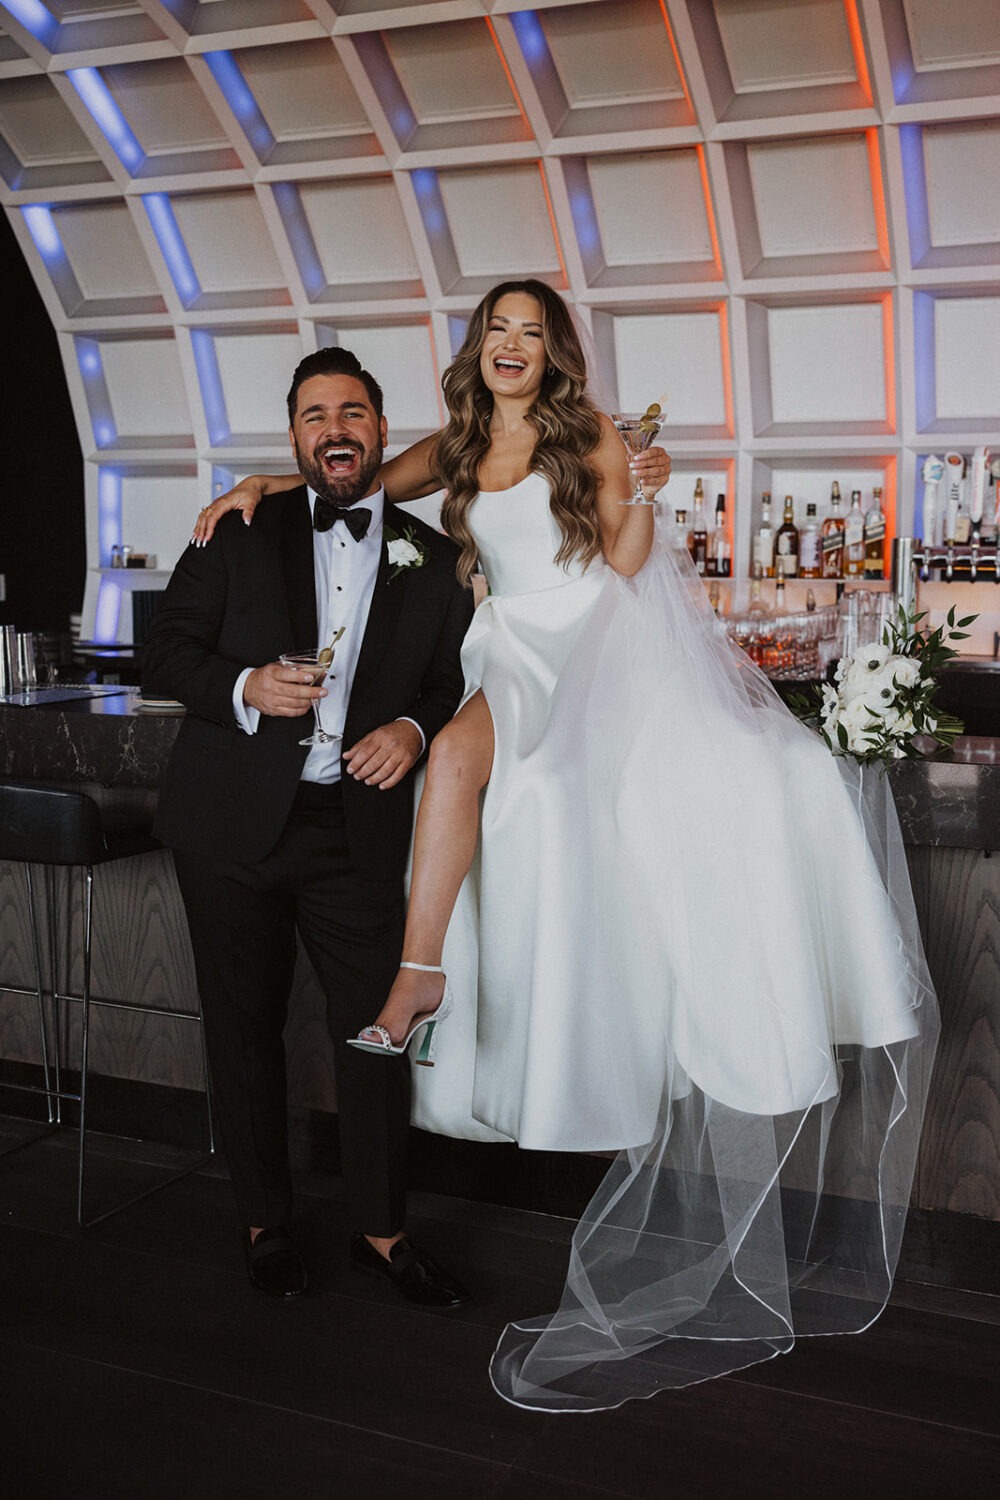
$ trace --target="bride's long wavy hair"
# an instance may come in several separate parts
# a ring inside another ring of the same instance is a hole
[[[467,520],[468,510],[479,489],[478,472],[489,445],[493,397],[482,377],[479,359],[496,303],[509,292],[528,295],[540,302],[546,367],[542,387],[527,416],[537,435],[529,467],[550,481],[552,511],[563,536],[555,561],[565,565],[575,558],[587,565],[602,550],[597,515],[597,476],[587,459],[600,442],[600,426],[585,389],[587,374],[584,353],[566,304],[550,287],[534,279],[504,281],[489,292],[472,315],[464,343],[441,381],[450,418],[437,443],[435,468],[447,492],[441,515],[443,528],[462,548],[457,570],[460,581],[467,584],[476,566],[476,547]]]

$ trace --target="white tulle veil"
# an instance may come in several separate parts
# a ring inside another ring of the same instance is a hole
[[[580,694],[602,690],[585,758],[592,778],[589,806],[608,809],[610,835],[600,848],[609,889],[625,890],[639,930],[656,935],[625,958],[655,993],[663,1019],[648,1043],[663,1050],[663,1085],[659,1116],[650,1141],[619,1153],[576,1229],[559,1309],[508,1325],[492,1358],[491,1377],[498,1394],[518,1405],[551,1411],[592,1411],[721,1375],[790,1351],[798,1337],[859,1332],[870,1326],[887,1302],[900,1249],[938,1025],[889,784],[883,774],[831,756],[815,735],[792,718],[762,674],[727,641],[669,521],[664,520],[647,567],[632,581],[609,574],[607,600],[578,654]],[[635,768],[627,738],[607,734],[608,716],[628,725],[638,703],[659,748],[656,764]],[[621,942],[609,919],[608,930],[586,934],[595,950]],[[823,868],[835,848],[842,877],[833,891]],[[647,835],[650,829],[670,829],[669,848]],[[728,1018],[712,1029],[717,1008]]]

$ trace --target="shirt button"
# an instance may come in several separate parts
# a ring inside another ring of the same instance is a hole
[[[342,591],[342,586],[338,585],[337,584],[336,589],[337,593]]]

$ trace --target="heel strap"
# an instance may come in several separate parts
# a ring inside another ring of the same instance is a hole
[[[401,961],[399,967],[405,969],[417,970],[425,972],[440,973],[444,972],[440,966],[432,965],[427,965],[405,961]]]

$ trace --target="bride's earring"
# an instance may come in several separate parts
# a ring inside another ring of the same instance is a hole
[[[547,367],[546,373],[550,378],[555,372],[555,367],[550,363]]]

